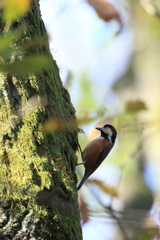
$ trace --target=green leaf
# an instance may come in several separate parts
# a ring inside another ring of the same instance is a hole
[[[0,35],[0,56],[3,58],[5,58],[9,56],[13,50],[10,45],[11,45],[12,41],[16,38],[17,38],[19,34],[16,30],[15,32],[9,33],[8,34],[4,36],[5,35]]]
[[[0,67],[0,71],[3,72],[9,73],[15,75],[24,75],[30,73],[38,73],[44,70],[51,68],[51,65],[52,63],[50,58],[45,56],[40,55],[38,56],[29,56],[25,57],[21,60],[17,60],[12,63],[6,64],[1,64]]]

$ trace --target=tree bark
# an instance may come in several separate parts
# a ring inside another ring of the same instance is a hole
[[[76,187],[77,180],[75,170],[77,159],[75,153],[78,147],[78,140],[77,135],[78,129],[76,125],[75,111],[71,103],[69,95],[67,91],[62,85],[59,75],[58,68],[49,51],[48,37],[40,13],[38,0],[33,0],[30,11],[12,24],[6,23],[0,18],[0,32],[6,35],[10,32],[18,30],[19,34],[9,46],[12,50],[9,56],[5,60],[6,64],[23,58],[27,56],[35,56],[36,54],[47,55],[50,60],[52,65],[50,69],[42,69],[42,71],[36,74],[32,73],[17,75],[10,72],[1,74],[0,79],[0,104],[1,108],[0,121],[1,126],[0,141],[0,226],[0,239],[9,240],[28,239],[49,240],[54,239],[67,240],[82,240],[82,234],[81,230]],[[46,132],[43,128],[43,124],[47,122],[55,124],[58,124],[57,131],[51,132]],[[73,122],[74,127],[71,126]]]

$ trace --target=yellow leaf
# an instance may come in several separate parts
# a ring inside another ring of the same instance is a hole
[[[96,179],[91,179],[93,180],[89,180],[90,182],[96,185],[105,193],[111,195],[109,196],[117,197],[118,195],[117,190],[113,187],[109,185],[107,185],[101,181]]]
[[[77,128],[77,124],[76,119],[72,119],[67,122],[65,122],[59,118],[55,118],[53,117],[44,122],[40,128],[40,131],[47,133],[53,132],[54,131],[59,132]]]
[[[3,17],[5,21],[13,21],[20,17],[28,11],[29,11],[31,3],[31,0],[6,0],[4,4],[3,3],[4,9],[4,13]]]
[[[57,131],[62,131],[62,130],[64,127],[64,122],[63,124],[62,120],[54,118],[50,118],[49,120],[42,124],[42,126],[40,130],[43,132],[50,133],[48,132]]]

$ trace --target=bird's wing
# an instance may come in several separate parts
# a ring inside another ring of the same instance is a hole
[[[107,156],[112,148],[112,144],[108,144],[107,146],[103,148],[99,155],[94,167],[93,172],[98,168],[103,161]]]

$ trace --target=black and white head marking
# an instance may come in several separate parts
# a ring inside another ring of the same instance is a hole
[[[101,128],[96,128],[96,129],[101,131],[101,137],[108,139],[111,143],[114,143],[116,138],[117,133],[116,129],[111,125],[107,124],[105,125]]]

